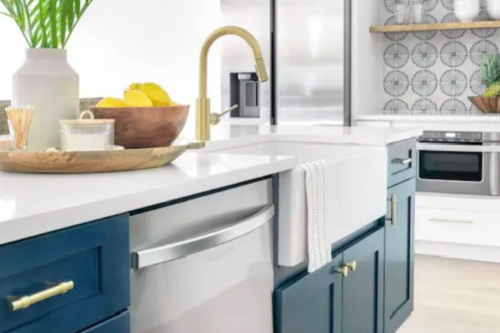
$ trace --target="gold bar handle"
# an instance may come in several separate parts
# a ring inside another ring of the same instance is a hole
[[[391,199],[390,197],[391,207],[391,218],[385,219],[389,222],[393,225],[393,226],[397,224],[397,199],[396,194],[392,194]]]
[[[475,222],[471,220],[463,220],[447,219],[431,218],[430,221],[433,222],[450,223],[468,224],[472,224]]]
[[[74,289],[74,281],[69,281],[67,282],[63,282],[40,292],[36,293],[32,295],[20,297],[10,302],[10,307],[12,311],[16,311],[27,308],[35,304],[51,298],[65,293],[73,289]]]

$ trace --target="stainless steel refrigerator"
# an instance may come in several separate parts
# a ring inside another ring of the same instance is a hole
[[[222,97],[223,109],[237,103],[240,107],[231,113],[230,122],[283,124],[288,123],[350,125],[350,0],[221,0],[221,25],[236,25],[244,27],[254,34],[260,42],[271,77],[270,82],[259,85],[253,71],[253,60],[249,51],[242,41],[237,38],[226,38],[221,41]]]

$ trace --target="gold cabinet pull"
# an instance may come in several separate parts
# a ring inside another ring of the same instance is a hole
[[[337,269],[336,272],[342,274],[344,278],[345,277],[348,277],[349,272],[349,268],[347,266],[343,266],[343,267]]]
[[[391,199],[390,197],[391,207],[391,218],[390,218],[385,219],[393,225],[393,226],[396,225],[397,221],[397,199],[396,194],[392,194]]]
[[[40,302],[65,293],[73,289],[74,289],[74,281],[69,281],[67,282],[63,282],[40,292],[30,295],[17,298],[14,300],[10,301],[10,307],[12,311],[16,311],[27,308],[35,304]]]
[[[356,271],[357,267],[357,262],[355,261],[353,261],[346,264],[346,266],[352,271]]]

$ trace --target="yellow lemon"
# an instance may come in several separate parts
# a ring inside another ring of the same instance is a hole
[[[109,107],[124,107],[126,106],[123,100],[121,99],[109,97],[107,97],[103,99],[95,106],[104,108]]]
[[[126,106],[131,107],[149,107],[153,106],[153,102],[149,99],[147,95],[140,91],[134,90],[129,90],[124,93],[124,101]]]
[[[133,90],[140,90],[141,83],[133,83],[127,87],[126,91]]]
[[[158,107],[167,107],[172,106],[171,104],[162,102],[154,101],[153,102],[153,106]]]
[[[172,101],[168,93],[161,87],[157,84],[153,83],[145,83],[140,85],[139,90],[148,96],[155,106],[170,106]]]

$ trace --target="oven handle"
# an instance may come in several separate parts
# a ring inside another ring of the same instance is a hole
[[[499,187],[499,178],[498,174],[499,170],[498,171],[499,163],[498,164],[499,157],[499,153],[495,152],[491,152],[490,155],[490,185],[489,183],[490,189],[490,194],[494,196],[498,196],[500,194]]]
[[[241,237],[263,226],[274,217],[275,212],[275,208],[272,204],[263,208],[253,215],[237,223],[232,224],[228,227],[220,229],[186,240],[179,241],[167,244],[157,247],[132,253],[131,258],[131,265],[132,269],[136,270],[171,261],[212,248],[219,245],[226,243]]]
[[[488,153],[497,148],[491,146],[480,146],[453,144],[437,144],[421,143],[417,143],[417,150],[422,151],[456,152],[477,153]]]

